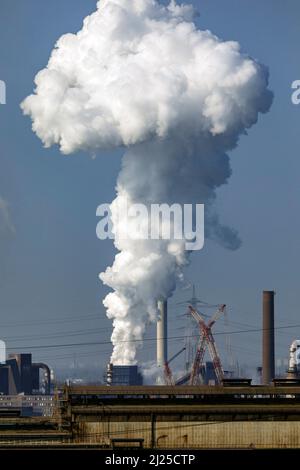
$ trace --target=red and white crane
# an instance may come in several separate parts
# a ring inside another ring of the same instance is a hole
[[[223,304],[218,306],[216,313],[206,322],[202,314],[193,306],[189,305],[189,312],[198,324],[199,332],[200,333],[195,356],[192,365],[191,370],[187,372],[184,376],[176,380],[176,385],[181,385],[189,383],[191,385],[195,385],[198,383],[204,383],[203,371],[204,369],[204,358],[206,350],[209,352],[213,365],[218,385],[220,384],[223,378],[224,374],[223,368],[214,338],[212,332],[212,328],[215,323],[226,311],[226,305]],[[166,383],[170,383],[170,379],[172,374],[168,364],[165,367],[165,376],[167,380]],[[172,379],[174,384],[173,377]]]
[[[182,349],[172,356],[169,360],[165,362],[164,367],[164,376],[166,385],[175,385],[175,383],[172,372],[169,365],[171,361],[172,361],[176,358],[184,351],[185,351],[186,347],[183,347]]]
[[[226,305],[222,304],[218,309],[211,319],[206,323],[203,317],[196,309],[191,306],[189,308],[191,314],[198,323],[200,335],[195,357],[192,367],[189,380],[190,385],[195,385],[199,379],[203,382],[202,372],[204,365],[204,356],[207,348],[212,360],[213,365],[218,383],[221,383],[224,373],[221,361],[218,353],[217,348],[212,332],[212,327],[221,315],[224,314]]]
[[[193,306],[189,305],[189,312],[196,321],[198,325],[200,335],[197,345],[196,353],[190,370],[186,374],[175,381],[170,366],[170,362],[182,353],[187,348],[183,348],[170,359],[164,363],[164,376],[166,385],[183,385],[188,383],[190,385],[196,385],[199,383],[204,383],[204,357],[207,349],[210,355],[218,385],[222,382],[224,375],[222,364],[212,332],[212,327],[220,317],[226,313],[226,304],[218,305],[218,308],[214,315],[207,321],[205,321],[204,316]]]

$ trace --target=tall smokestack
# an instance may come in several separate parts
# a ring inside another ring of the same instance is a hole
[[[275,291],[263,291],[263,356],[262,383],[267,385],[271,382],[275,375],[275,363],[274,340],[274,299]]]
[[[159,300],[158,302],[159,318],[157,322],[157,365],[162,367],[167,360],[168,355],[167,346],[167,300]]]

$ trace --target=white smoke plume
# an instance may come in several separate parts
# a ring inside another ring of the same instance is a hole
[[[80,150],[92,151],[120,147],[126,148],[117,185],[117,197],[111,205],[118,252],[112,266],[100,275],[102,281],[114,290],[104,300],[108,317],[113,320],[112,342],[114,346],[112,360],[115,364],[132,364],[136,362],[136,351],[141,342],[147,324],[157,318],[156,300],[171,296],[189,258],[182,243],[174,240],[136,241],[117,239],[123,230],[124,218],[120,217],[124,201],[131,203],[204,203],[206,207],[206,235],[230,249],[238,248],[240,241],[235,231],[221,224],[212,207],[217,188],[226,183],[231,173],[229,158],[226,153],[237,145],[239,136],[256,123],[259,114],[269,111],[273,95],[268,89],[268,73],[267,68],[241,52],[237,42],[224,42],[210,32],[196,29],[193,6],[176,4],[173,0],[166,7],[153,0],[100,0],[97,5],[97,10],[85,19],[81,30],[76,34],[66,34],[58,40],[46,68],[37,74],[35,93],[25,99],[21,106],[25,114],[30,115],[33,121],[33,129],[47,147],[57,143],[62,153],[68,154]]]
[[[160,368],[155,361],[149,361],[144,363],[140,364],[140,368],[143,378],[143,384],[146,385],[150,385],[156,382],[157,378],[161,377],[163,381],[162,372],[161,366]]]

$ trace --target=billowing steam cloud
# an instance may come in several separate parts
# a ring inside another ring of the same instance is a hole
[[[100,275],[103,282],[115,290],[104,299],[108,317],[112,319],[114,328],[112,339],[114,346],[112,361],[117,364],[135,363],[137,341],[142,339],[147,323],[157,318],[156,299],[170,297],[188,259],[183,242],[171,240],[141,241],[118,239],[124,228],[122,209],[124,203],[206,203],[206,235],[231,249],[238,248],[240,241],[235,231],[221,225],[212,208],[217,188],[226,183],[231,173],[227,152],[235,147],[240,136],[257,121],[258,113],[268,112],[273,96],[268,89],[268,72],[264,66],[240,52],[238,42],[223,42],[210,32],[198,30],[193,22],[194,12],[191,6],[177,5],[174,0],[164,7],[154,0],[101,0],[97,6],[97,11],[85,19],[82,30],[75,34],[66,34],[59,39],[46,68],[37,74],[35,94],[28,97],[22,104],[22,110],[33,118],[33,129],[47,147],[58,143],[62,152],[67,154],[80,150],[92,151],[123,146],[126,150],[117,185],[117,197],[111,205],[118,251],[113,265]]]

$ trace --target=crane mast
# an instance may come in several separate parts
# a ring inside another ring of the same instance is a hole
[[[169,360],[164,363],[164,371],[165,383],[168,385],[185,385],[183,384],[195,385],[199,383],[204,383],[204,377],[203,373],[204,367],[204,357],[207,350],[211,358],[216,378],[218,384],[220,384],[224,376],[224,373],[221,360],[217,348],[212,331],[212,327],[220,317],[226,313],[226,304],[218,305],[218,308],[214,315],[206,322],[202,313],[193,306],[189,304],[189,312],[198,325],[199,335],[195,357],[190,370],[186,374],[175,381],[170,366],[170,362],[173,360],[187,348],[184,347]]]
[[[171,361],[172,361],[176,358],[184,351],[185,351],[186,347],[183,347],[182,349],[172,356],[169,360],[165,362],[164,367],[164,373],[165,381],[166,385],[175,385],[175,380],[174,380],[172,372],[169,365]]]
[[[218,383],[221,383],[224,373],[221,361],[219,356],[214,338],[212,332],[212,327],[220,316],[225,313],[225,303],[218,308],[218,309],[211,319],[206,323],[202,315],[193,307],[189,306],[190,313],[198,323],[200,333],[200,337],[196,353],[189,380],[190,385],[195,385],[198,379],[203,382],[202,372],[204,365],[204,357],[206,349],[207,348],[212,360],[213,365]]]

